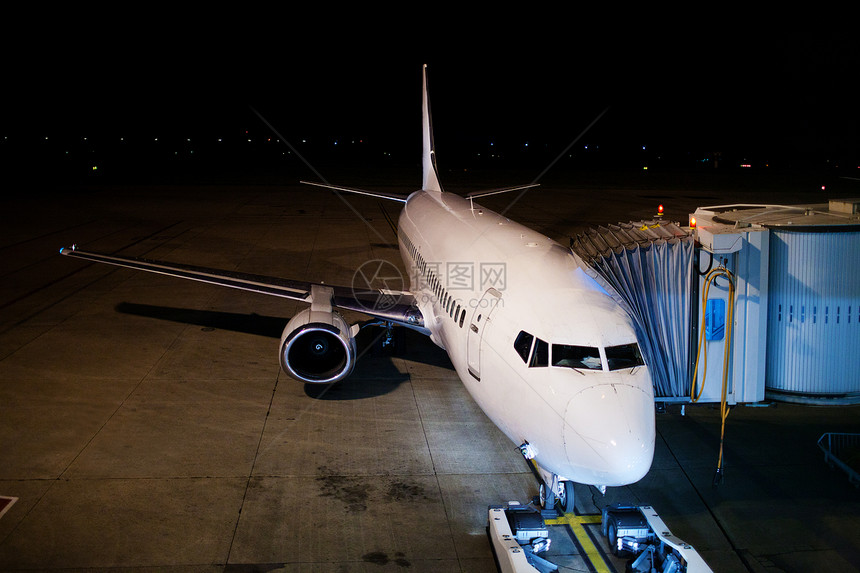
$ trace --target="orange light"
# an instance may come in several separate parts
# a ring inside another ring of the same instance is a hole
[[[695,217],[690,217],[690,227],[691,229],[695,229],[696,227],[696,221]]]

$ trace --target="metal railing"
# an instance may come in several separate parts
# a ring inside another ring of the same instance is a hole
[[[860,474],[858,470],[860,466],[860,434],[854,433],[825,433],[819,438],[818,443],[825,455],[825,461],[832,467],[838,467],[847,473],[850,482],[860,488]]]

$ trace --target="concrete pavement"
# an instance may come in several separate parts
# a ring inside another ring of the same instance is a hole
[[[405,353],[394,356],[366,351],[349,381],[327,389],[303,386],[278,371],[277,346],[281,329],[299,307],[298,303],[60,257],[57,249],[77,241],[82,247],[280,276],[349,285],[356,267],[369,259],[400,263],[392,234],[376,200],[350,196],[348,205],[328,192],[295,186],[177,186],[85,187],[16,200],[4,221],[0,338],[0,494],[20,498],[0,520],[0,570],[337,571],[496,571],[485,532],[487,505],[514,499],[527,501],[538,487],[516,448],[488,420],[463,389],[444,352],[419,335],[409,333]],[[712,406],[672,407],[658,416],[657,454],[651,471],[640,483],[606,493],[577,485],[577,511],[590,514],[615,501],[652,504],[678,536],[695,545],[716,572],[857,571],[860,566],[860,495],[844,475],[827,467],[814,441],[825,431],[860,432],[860,411],[857,407],[818,408],[784,405],[734,409],[727,422],[724,483],[712,486],[719,438],[719,414]],[[679,214],[692,205],[731,202],[713,190],[637,183],[597,196],[589,190],[548,187],[522,198],[509,215],[558,238],[584,224],[646,217],[661,194],[677,198]],[[588,571],[567,531],[557,529],[549,558],[573,570]],[[362,332],[361,348],[371,347],[373,331]]]

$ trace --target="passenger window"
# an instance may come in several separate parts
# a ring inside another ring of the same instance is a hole
[[[606,348],[606,353],[609,370],[615,370],[627,368],[631,368],[644,365],[644,361],[637,343],[622,345]]]
[[[516,351],[520,356],[525,364],[529,363],[528,362],[534,336],[524,331],[520,331],[514,343],[514,347]]]
[[[548,358],[549,350],[548,343],[540,339],[536,339],[534,350],[528,367],[544,367],[548,366]]]
[[[598,348],[594,347],[576,346],[571,345],[553,344],[552,355],[552,365],[554,366],[602,370],[602,366]]]
[[[466,311],[464,308],[460,317],[459,322],[459,326],[462,328],[464,324],[465,314],[466,316]]]

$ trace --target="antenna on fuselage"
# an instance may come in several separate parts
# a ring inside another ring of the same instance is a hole
[[[438,176],[433,138],[427,82],[427,65],[425,64],[423,68],[423,95],[422,99],[423,133],[423,176],[422,189],[442,192]]]

